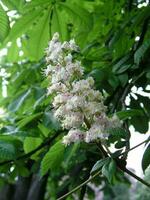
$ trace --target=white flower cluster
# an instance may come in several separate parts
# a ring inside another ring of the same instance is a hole
[[[80,62],[73,59],[72,52],[76,52],[79,49],[74,40],[71,40],[68,42],[61,43],[59,40],[59,34],[55,33],[46,50],[47,55],[46,60],[48,64],[47,68],[45,70],[45,75],[49,78],[50,82],[48,89],[48,95],[52,95],[53,99],[53,105],[55,112],[55,116],[60,122],[61,120],[62,127],[69,130],[68,134],[63,138],[63,144],[67,145],[73,142],[80,141],[84,141],[88,143],[95,140],[100,139],[105,139],[108,135],[108,129],[113,127],[120,126],[120,122],[118,118],[114,115],[111,119],[106,116],[106,108],[103,102],[104,100],[102,95],[99,91],[94,89],[94,81],[92,77],[88,77],[87,79],[83,79],[83,74],[84,72]]]

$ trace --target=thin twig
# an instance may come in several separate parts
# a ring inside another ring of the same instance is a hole
[[[69,192],[57,199],[57,200],[61,200],[65,198],[78,190],[85,185],[91,181],[101,173],[101,171],[98,171],[98,172],[82,183]]]
[[[119,154],[118,158],[119,157],[131,151],[144,144],[145,143],[150,141],[150,138],[147,139],[142,142],[127,150],[120,154]]]
[[[150,189],[150,183],[147,182],[135,174],[129,170],[127,168],[123,169],[120,168],[120,169],[132,177],[140,182],[146,186]]]

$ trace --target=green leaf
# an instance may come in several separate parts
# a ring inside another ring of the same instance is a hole
[[[30,116],[28,116],[21,120],[16,124],[18,124],[18,128],[22,128],[32,121],[40,117],[43,113],[38,113],[34,114]]]
[[[10,143],[5,141],[0,141],[0,159],[4,160],[15,159],[16,155],[16,150],[13,144]]]
[[[113,67],[113,72],[116,73],[121,73],[127,70],[127,69],[132,65],[128,64],[128,62],[130,58],[130,54],[128,54],[126,55],[117,62]]]
[[[56,131],[60,129],[60,125],[56,118],[55,119],[54,114],[51,110],[51,112],[45,112],[43,116],[43,122],[44,126],[52,130],[55,130]]]
[[[132,65],[133,64],[126,64],[128,65],[123,65],[118,69],[116,73],[119,74],[120,74],[128,70]]]
[[[61,40],[65,40],[68,39],[68,35],[66,15],[64,15],[65,13],[64,14],[60,8],[60,6],[56,5],[55,4],[53,11],[52,19],[51,24],[51,32],[52,36],[55,32],[58,32],[60,35]]]
[[[32,29],[27,32],[28,36],[25,42],[24,42],[26,50],[27,50],[28,58],[30,58],[32,60],[37,60],[41,59],[44,55],[44,51],[48,44],[49,36],[49,22],[50,12],[48,7],[47,10],[44,11],[43,16],[40,17],[38,21],[35,25],[33,25]]]
[[[59,168],[61,163],[63,159],[64,151],[65,146],[60,142],[62,141],[59,141],[55,144],[54,144],[46,154],[43,159],[41,165],[41,176],[43,176],[47,173],[49,169],[56,171],[56,169],[58,169]]]
[[[123,87],[127,84],[128,80],[128,74],[126,73],[122,74],[121,73],[118,77],[119,81],[120,79],[121,84]]]
[[[45,137],[49,137],[48,136],[50,132],[50,130],[41,123],[39,123],[38,126],[39,129]]]
[[[26,137],[24,141],[24,149],[25,153],[29,153],[30,152],[36,148],[42,143],[42,139],[41,138],[31,137]]]
[[[6,7],[10,10],[13,10],[22,11],[22,8],[25,3],[25,1],[23,0],[1,0]]]
[[[125,147],[126,145],[126,141],[119,141],[115,144],[115,148],[119,149]]]
[[[20,95],[9,104],[8,109],[14,112],[16,112],[22,105],[28,97],[30,95],[31,91],[31,89],[29,89],[27,90]]]
[[[127,135],[127,132],[122,128],[112,128],[108,130],[108,133],[112,136],[114,136],[116,140],[118,140],[122,138],[124,138],[125,139]]]
[[[109,162],[109,158],[106,158],[102,159],[96,162],[92,168],[92,169],[90,173],[92,174],[99,170],[101,170],[103,166]]]
[[[145,54],[150,47],[150,40],[147,40],[143,43],[145,44],[142,44],[140,48],[137,48],[139,49],[135,52],[134,57],[134,62],[137,64],[139,64],[143,58],[144,58]]]
[[[149,121],[149,118],[145,115],[141,116],[135,116],[131,118],[130,123],[134,126],[135,130],[141,133],[147,133],[147,132],[149,128],[149,123],[148,125]]]
[[[142,110],[134,109],[129,109],[131,110],[120,111],[115,114],[122,120],[125,120],[134,116],[144,116],[144,114]]]
[[[115,173],[117,168],[116,163],[112,158],[111,161],[109,165],[109,172],[111,175],[112,177]]]
[[[64,164],[66,167],[68,166],[70,161],[72,160],[73,156],[75,156],[76,153],[80,146],[80,143],[75,143],[71,145],[69,146],[71,147],[67,147],[67,151],[68,149],[67,154],[65,157],[66,158]]]
[[[85,27],[91,28],[92,26],[92,19],[88,11],[80,6],[79,4],[63,3],[59,3],[59,5],[61,5],[66,11],[70,13],[70,15],[74,15],[72,16],[76,18],[77,19],[78,17],[80,21],[85,25],[87,26]]]
[[[115,176],[116,171],[117,167],[116,169],[116,164],[114,160],[112,159],[110,160],[109,161],[109,162],[105,164],[102,168],[102,174],[108,179],[109,183],[111,183],[112,185],[113,181],[113,180]]]
[[[43,11],[42,8],[40,9],[36,9],[31,12],[28,13],[19,18],[15,23],[12,28],[5,42],[12,41],[19,37],[33,26],[33,24],[40,16]]]
[[[19,50],[17,44],[17,42],[15,41],[13,42],[12,42],[10,47],[8,48],[7,59],[8,62],[14,62],[18,61],[19,57]]]
[[[144,173],[146,169],[150,164],[150,144],[149,144],[146,149],[143,155],[142,162],[142,167]]]
[[[9,19],[6,13],[0,3],[0,42],[3,42],[4,38],[5,39],[9,32],[10,27],[9,26]]]
[[[26,3],[24,7],[24,11],[27,12],[28,12],[38,6],[47,6],[51,4],[51,1],[49,0],[33,0],[29,2],[26,2]]]
[[[19,175],[23,177],[28,177],[30,173],[30,171],[25,167],[23,163],[18,161],[19,162],[15,162],[16,166],[16,170]]]

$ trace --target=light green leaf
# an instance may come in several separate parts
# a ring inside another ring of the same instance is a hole
[[[89,12],[88,11],[77,4],[65,3],[59,3],[60,6],[62,6],[62,8],[66,10],[66,12],[70,15],[68,16],[73,17],[73,18],[76,23],[78,19],[81,24],[79,25],[83,26],[83,25],[88,29],[92,28],[93,24],[92,25],[92,21],[93,23],[92,18]]]
[[[48,136],[50,132],[50,129],[49,129],[46,127],[41,123],[39,123],[38,126],[39,129],[45,137],[49,137]]]
[[[43,11],[42,7],[41,9],[39,8],[40,9],[36,9],[31,12],[28,13],[19,18],[15,23],[12,28],[5,42],[12,41],[19,37],[28,30],[30,29],[33,24],[40,16]]]
[[[19,49],[17,45],[17,42],[15,41],[13,41],[11,45],[8,49],[7,56],[7,61],[10,62],[17,62],[19,57]]]
[[[49,28],[49,21],[50,13],[49,9],[48,9],[44,11],[43,16],[40,17],[38,21],[35,25],[33,25],[32,29],[27,32],[29,38],[27,40],[25,44],[25,48],[27,49],[28,58],[30,58],[32,60],[37,60],[41,59],[42,56],[44,56],[44,51],[48,44],[49,37],[50,33]]]
[[[30,152],[36,148],[42,143],[42,139],[41,138],[31,137],[26,137],[24,141],[24,149],[25,153],[29,153]]]
[[[14,112],[16,112],[22,105],[26,99],[27,99],[31,92],[31,89],[28,89],[28,90],[22,93],[22,94],[9,104],[8,109]]]
[[[68,32],[67,25],[66,14],[67,13],[63,12],[62,11],[58,5],[55,5],[54,10],[53,8],[53,12],[51,24],[51,32],[52,36],[55,32],[58,32],[60,35],[61,40],[66,40],[68,37]]]
[[[4,38],[5,39],[8,34],[10,28],[9,25],[9,19],[6,13],[1,5],[0,6],[0,42],[3,42]]]
[[[51,1],[49,0],[33,0],[31,1],[26,3],[24,7],[24,11],[27,12],[28,12],[38,6],[47,6],[51,4]]]
[[[54,144],[46,154],[43,159],[41,165],[41,176],[45,175],[48,171],[50,169],[55,171],[59,168],[61,163],[63,159],[64,150],[65,146],[60,142],[62,141],[59,141],[55,144]]]
[[[22,11],[22,8],[25,3],[25,1],[23,0],[1,0],[6,7],[10,10],[13,10]]]
[[[42,113],[37,113],[26,117],[18,122],[17,125],[18,123],[18,128],[22,128],[32,121],[40,117],[43,113],[41,112]]]

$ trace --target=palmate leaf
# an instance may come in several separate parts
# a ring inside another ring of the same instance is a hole
[[[25,3],[25,1],[23,0],[1,0],[6,7],[11,10],[16,10],[20,12],[21,11],[22,11],[23,6]]]
[[[64,151],[65,146],[60,142],[62,141],[58,141],[58,142],[54,144],[46,154],[43,159],[41,165],[41,176],[45,175],[48,171],[49,169],[54,170],[55,170],[59,168],[61,163],[63,159]]]
[[[49,24],[50,10],[48,7],[48,9],[44,11],[42,16],[41,16],[36,24],[32,25],[31,29],[27,32],[28,37],[27,38],[24,42],[24,48],[26,48],[24,52],[25,52],[27,57],[31,59],[29,60],[38,60],[44,55],[44,51],[48,44],[49,36],[50,33],[49,28]]]
[[[1,5],[0,6],[0,42],[1,42],[5,39],[9,32],[10,27],[9,26],[9,19],[6,13]]]
[[[86,10],[77,4],[65,3],[61,3],[57,4],[60,5],[63,9],[67,10],[66,11],[69,15],[69,16],[73,18],[76,23],[78,19],[79,21],[79,22],[82,28],[83,28],[83,26],[90,30],[90,29],[93,25],[92,23],[92,19],[90,13]]]
[[[85,9],[80,5],[75,3],[60,3],[58,4],[67,15],[67,17],[68,21],[72,28],[71,27],[71,31],[74,38],[75,36],[76,41],[77,41],[81,48],[84,47],[85,44],[87,40],[87,37],[89,33],[89,31],[91,31],[93,27],[93,19],[91,14]]]
[[[12,41],[19,37],[27,31],[40,16],[43,11],[43,8],[37,8],[39,9],[34,9],[33,11],[26,14],[21,17],[16,21],[11,30],[5,42]]]
[[[38,6],[46,6],[51,4],[51,1],[49,0],[33,0],[29,2],[26,2],[25,6],[24,7],[24,11],[27,12],[34,8]]]
[[[65,12],[62,12],[61,8],[62,7],[56,4],[54,7],[54,9],[50,12],[52,12],[51,27],[50,26],[51,32],[51,38],[52,36],[55,32],[59,32],[60,36],[61,41],[62,40],[66,40],[68,39],[68,35],[67,22],[68,24],[67,20],[68,22],[67,16]]]

